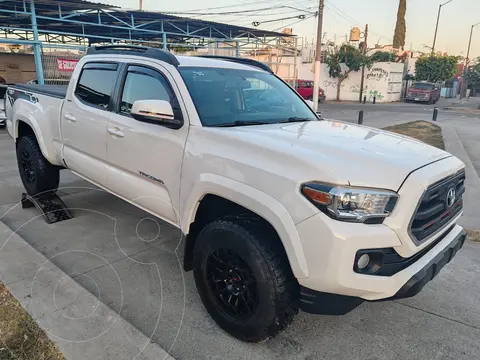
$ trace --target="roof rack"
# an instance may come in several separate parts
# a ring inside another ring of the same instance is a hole
[[[179,65],[177,58],[169,52],[161,49],[142,46],[130,45],[108,45],[104,46],[97,46],[89,47],[87,51],[87,55],[115,54],[120,55],[133,55],[146,57],[155,59],[163,61],[176,67]]]
[[[261,62],[252,59],[246,58],[241,58],[225,56],[209,55],[201,55],[200,57],[217,59],[229,61],[239,63],[256,67],[273,74],[273,72],[271,68],[267,65]]]

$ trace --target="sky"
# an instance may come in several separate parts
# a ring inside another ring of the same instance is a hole
[[[196,14],[180,15],[251,27],[254,20],[259,22],[306,14],[307,20],[288,19],[260,24],[259,29],[278,30],[286,26],[293,28],[293,33],[311,41],[315,38],[317,19],[310,15],[318,9],[318,0],[204,0],[200,2],[195,0],[183,0],[163,2],[158,0],[143,0],[143,9],[165,12],[191,12]],[[398,0],[325,0],[323,32],[324,36],[323,41],[336,39],[338,43],[344,39],[352,27],[357,26],[363,29],[368,22],[369,28],[368,47],[378,43],[382,45],[392,44],[398,6]],[[453,0],[442,7],[435,50],[455,55],[466,55],[471,26],[480,22],[480,0]],[[407,28],[405,49],[429,52],[427,46],[432,46],[439,5],[449,0],[407,0],[406,27]],[[480,24],[474,29],[471,48],[471,57],[480,56]],[[103,0],[102,2],[131,9],[138,9],[140,0]],[[255,9],[266,9],[243,14],[223,14],[212,16],[198,15],[198,13],[230,12]],[[291,6],[303,11],[298,11],[284,6]]]

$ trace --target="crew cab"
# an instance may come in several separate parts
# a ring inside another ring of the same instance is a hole
[[[58,188],[60,170],[66,168],[81,177],[178,228],[183,234],[183,258],[185,271],[193,269],[195,281],[203,304],[221,328],[239,339],[255,342],[274,336],[292,322],[299,309],[316,314],[345,314],[365,301],[376,301],[413,296],[449,262],[465,241],[465,231],[455,223],[462,214],[465,173],[464,164],[451,154],[413,139],[376,129],[342,122],[321,120],[298,93],[276,76],[266,65],[249,59],[175,56],[159,49],[119,46],[91,47],[75,68],[68,88],[37,85],[12,85],[7,90],[7,129],[15,140],[19,171],[26,191],[33,197],[47,196]]]
[[[429,104],[436,104],[440,97],[440,88],[438,84],[426,82],[421,82],[414,82],[408,90],[406,95],[405,102],[425,102]]]

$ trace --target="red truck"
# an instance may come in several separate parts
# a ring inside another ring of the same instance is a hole
[[[310,80],[304,80],[298,79],[300,80],[297,80],[295,88],[298,93],[305,99],[309,100],[313,100],[313,94],[314,82]],[[321,102],[325,100],[325,94],[323,89],[319,88],[319,102]],[[292,85],[292,81],[289,81],[289,84]]]
[[[439,100],[440,96],[440,87],[438,84],[427,82],[414,82],[408,90],[405,98],[405,102],[425,102],[431,104],[435,104]]]

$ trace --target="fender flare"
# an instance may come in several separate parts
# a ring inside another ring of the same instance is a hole
[[[31,127],[35,135],[38,144],[43,155],[49,162],[54,163],[56,162],[56,159],[49,153],[47,148],[45,145],[44,138],[36,119],[33,118],[32,114],[25,114],[21,111],[19,111],[20,107],[19,105],[24,101],[20,99],[15,102],[13,111],[15,115],[12,128],[13,136],[14,140],[16,141],[18,137],[18,132],[19,122],[23,122]]]
[[[294,222],[287,210],[283,205],[269,195],[250,186],[232,179],[218,175],[209,173],[203,173],[200,177],[187,197],[181,219],[181,229],[184,234],[188,234],[191,224],[195,218],[198,207],[203,197],[209,194],[219,196],[231,201],[255,213],[269,222],[276,231],[280,238],[284,247],[293,273],[296,278],[304,278],[308,277],[308,269],[301,242]]]

